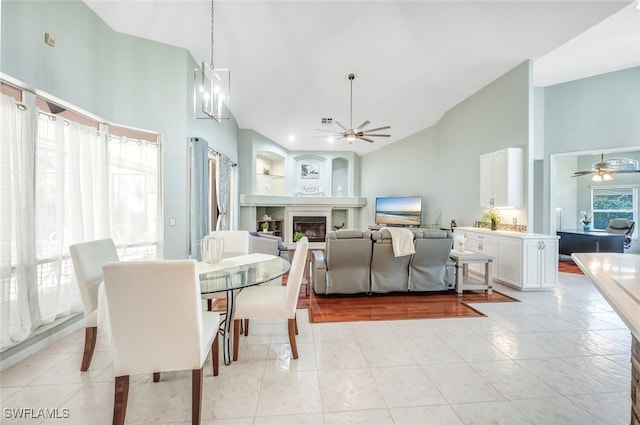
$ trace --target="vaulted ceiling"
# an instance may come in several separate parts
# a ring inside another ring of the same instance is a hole
[[[295,1],[260,1],[218,0],[215,4],[215,67],[232,69],[231,108],[240,128],[252,129],[291,150],[350,150],[363,154],[408,136],[436,123],[447,110],[506,72],[528,59],[534,60],[536,85],[547,85],[640,65],[640,11],[628,0],[580,1],[506,1],[331,1],[317,0]],[[187,48],[197,62],[210,62],[211,3],[207,0],[180,1],[174,0],[84,0],[115,31]],[[377,140],[372,144],[356,140],[351,146],[344,140],[330,142],[314,129],[339,130],[338,125],[321,124],[321,118],[332,118],[349,125],[349,72],[356,75],[353,85],[353,125],[370,119],[370,127],[391,126],[390,138]]]

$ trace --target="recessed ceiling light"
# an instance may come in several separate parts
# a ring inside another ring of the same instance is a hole
[[[295,142],[296,138],[294,135],[289,135],[288,139],[290,143],[291,142]]]
[[[328,136],[327,139],[328,142],[331,143],[335,142],[335,137],[333,136]]]

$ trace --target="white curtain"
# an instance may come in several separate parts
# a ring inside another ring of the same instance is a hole
[[[120,249],[120,258],[125,259],[148,257],[155,258],[157,249],[160,203],[159,144],[110,137],[94,128],[67,121],[18,103],[8,96],[0,95],[0,195],[2,202],[0,209],[0,351],[30,337],[39,326],[83,310],[68,249],[71,244],[91,240],[112,237]]]
[[[42,323],[47,323],[75,311],[82,311],[68,248],[73,243],[109,237],[106,156],[106,144],[104,135],[100,135],[96,129],[60,119],[40,112],[37,123],[35,182],[35,233],[37,261],[37,286],[40,312]]]
[[[35,281],[35,250],[33,232],[34,232],[33,178],[34,157],[33,153],[34,129],[32,120],[33,112],[26,107],[20,109],[14,99],[0,94],[0,198],[3,204],[0,210],[0,338],[1,347],[11,346],[15,341],[21,341],[29,335],[34,325],[30,312],[30,296],[36,296],[26,283]]]
[[[120,259],[156,258],[158,248],[160,212],[159,163],[160,153],[159,144],[110,135],[108,139],[109,161],[111,219],[112,233],[116,246],[125,248],[120,254]]]

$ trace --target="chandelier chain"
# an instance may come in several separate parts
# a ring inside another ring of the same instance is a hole
[[[211,41],[210,48],[211,60],[210,65],[213,70],[214,66],[214,0],[211,0],[211,30],[210,37]]]

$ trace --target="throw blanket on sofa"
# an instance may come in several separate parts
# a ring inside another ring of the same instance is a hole
[[[385,227],[386,230],[388,230],[391,236],[393,250],[396,257],[404,256],[414,254],[415,250],[413,242],[413,234],[410,230],[405,228],[391,227]]]

